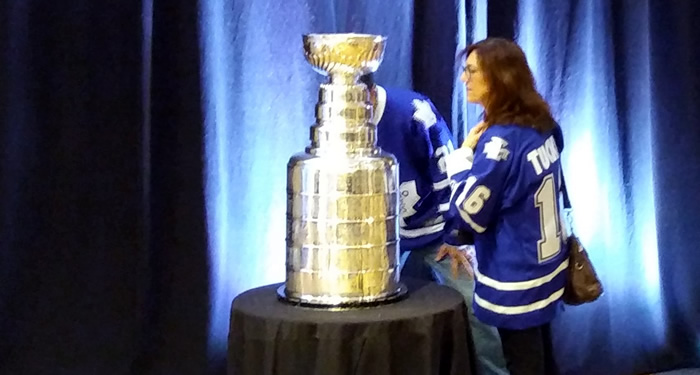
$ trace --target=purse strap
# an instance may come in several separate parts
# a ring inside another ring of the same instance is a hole
[[[561,191],[563,196],[563,200],[564,208],[569,210],[572,209],[567,190],[563,171],[564,170],[560,169],[561,187]]]
[[[566,186],[565,180],[564,178],[563,169],[560,168],[560,173],[561,185],[560,189],[562,196],[564,206],[562,211],[561,209],[561,214],[565,215],[566,224],[568,224],[568,236],[574,236],[574,229],[571,204]]]

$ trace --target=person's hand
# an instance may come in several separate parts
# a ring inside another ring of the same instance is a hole
[[[459,270],[461,265],[466,272],[470,279],[472,279],[474,274],[470,260],[470,256],[464,251],[454,246],[447,244],[443,244],[440,248],[438,253],[434,261],[440,261],[447,256],[449,256],[451,260],[451,265],[453,277],[456,278],[459,276]]]
[[[471,129],[466,138],[463,144],[463,147],[468,147],[474,150],[480,137],[487,128],[486,122],[482,121],[475,126],[475,127]]]

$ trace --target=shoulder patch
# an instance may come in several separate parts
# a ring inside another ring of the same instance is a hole
[[[413,119],[423,124],[427,128],[431,127],[437,123],[437,118],[430,105],[427,100],[414,99],[412,102],[414,109]]]
[[[509,143],[504,139],[496,136],[492,136],[490,140],[486,143],[485,143],[483,152],[486,156],[487,159],[495,160],[496,161],[507,160],[510,152],[507,147]]]

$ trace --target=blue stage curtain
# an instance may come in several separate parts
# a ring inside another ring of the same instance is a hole
[[[540,89],[563,127],[565,137],[564,166],[573,204],[575,229],[588,249],[607,290],[603,298],[590,305],[566,308],[554,323],[555,345],[563,374],[635,374],[700,364],[700,279],[693,274],[700,266],[694,245],[699,242],[700,127],[699,33],[693,30],[700,13],[700,3],[688,0],[497,1],[311,0],[145,0],[53,2],[26,0],[6,2],[0,7],[0,120],[0,373],[110,374],[223,373],[231,299],[246,289],[284,280],[287,159],[307,145],[319,85],[324,80],[303,59],[301,34],[319,32],[356,32],[388,35],[386,57],[375,78],[382,85],[412,88],[431,97],[451,126],[456,144],[479,119],[481,108],[465,103],[456,53],[470,43],[491,35],[515,39],[525,50]]]

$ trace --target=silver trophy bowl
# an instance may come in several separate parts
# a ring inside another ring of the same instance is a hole
[[[305,57],[317,72],[329,77],[328,82],[321,85],[315,114],[316,122],[311,128],[310,145],[305,152],[294,155],[288,162],[286,281],[278,290],[279,297],[289,302],[315,306],[341,306],[375,304],[394,300],[404,295],[406,288],[399,281],[398,190],[398,165],[396,159],[376,146],[376,126],[371,121],[373,109],[368,88],[357,80],[361,75],[376,71],[382,61],[386,37],[374,35],[350,34],[310,34],[303,37]]]
[[[303,36],[303,40],[305,56],[315,71],[325,76],[330,76],[332,83],[352,85],[357,85],[357,78],[362,75],[375,72],[383,60],[386,38],[378,35],[358,34],[309,34]]]

